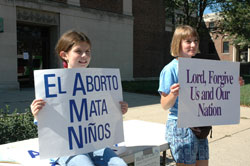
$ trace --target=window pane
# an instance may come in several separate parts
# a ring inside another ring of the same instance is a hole
[[[229,53],[229,42],[223,42],[223,53]]]
[[[214,22],[209,22],[209,28],[212,29],[214,28]]]

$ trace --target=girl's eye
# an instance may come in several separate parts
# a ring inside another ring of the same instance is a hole
[[[79,54],[83,53],[82,52],[81,50],[76,50],[75,52]]]
[[[192,42],[197,43],[198,43],[198,40],[192,40],[194,41],[190,40],[186,40],[186,43],[191,44]]]
[[[91,51],[90,50],[86,50],[85,52],[86,54],[90,54]]]

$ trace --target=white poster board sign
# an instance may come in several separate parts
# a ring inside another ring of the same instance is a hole
[[[178,127],[193,127],[197,126],[220,125],[235,124],[239,123],[240,119],[240,96],[239,73],[239,62],[231,62],[210,60],[206,60],[186,58],[179,58],[179,70],[178,75],[180,86],[179,96],[178,113]]]
[[[135,166],[160,166],[160,147],[153,147],[152,149],[152,153],[144,155],[143,152],[143,151],[136,153],[135,154]]]
[[[55,166],[55,163],[48,159],[41,160],[40,158],[38,149],[39,149],[38,143],[38,139],[36,138],[33,139],[25,140],[11,143],[7,144],[0,145],[0,166],[5,165],[2,163],[8,163],[9,165],[16,166]]]
[[[124,141],[121,107],[119,102],[123,101],[122,94],[122,89],[119,69],[102,69],[86,68],[84,69],[78,68],[72,69],[37,70],[34,72],[36,100],[41,98],[46,101],[46,105],[44,107],[38,114],[38,125],[39,147],[40,157],[41,159],[87,153],[95,150],[114,145],[115,144]]]
[[[162,145],[167,144],[166,140],[165,139],[165,132],[166,128],[165,124],[158,123],[145,121],[137,120],[128,120],[123,122],[124,128],[124,135],[125,143],[126,147],[143,146],[158,146]]]

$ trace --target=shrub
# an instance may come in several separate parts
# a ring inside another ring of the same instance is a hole
[[[25,113],[17,113],[17,109],[12,113],[10,113],[9,106],[7,104],[5,108],[0,108],[0,144],[3,144],[18,141],[27,139],[37,137],[37,127],[33,122],[33,116],[30,110],[31,109],[27,109],[26,108]]]

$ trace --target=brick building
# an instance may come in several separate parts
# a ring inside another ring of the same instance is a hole
[[[158,79],[161,69],[174,58],[170,54],[170,45],[174,28],[170,21],[165,19],[165,12],[163,0],[156,0],[152,1],[146,0],[65,0],[12,0],[10,1],[0,1],[0,26],[3,30],[0,29],[0,47],[2,51],[0,57],[2,64],[0,67],[0,89],[12,89],[18,88],[28,81],[31,85],[33,81],[32,70],[36,69],[57,68],[62,66],[61,61],[54,53],[54,47],[60,35],[70,29],[75,29],[83,32],[91,39],[92,45],[92,54],[93,58],[89,67],[120,68],[122,80]],[[209,52],[209,47],[207,43],[211,39],[209,35],[202,35],[200,46],[201,53],[195,57],[199,58],[216,59],[217,54]]]
[[[146,0],[133,0],[133,5],[134,27],[134,42],[133,61],[134,65],[133,73],[134,79],[138,80],[139,79],[159,79],[160,72],[164,66],[170,62],[173,58],[170,53],[170,46],[172,38],[173,32],[175,28],[171,20],[166,19],[165,14],[165,10],[163,0],[156,0],[152,1]],[[208,59],[212,59],[219,60],[217,52],[210,52],[208,42],[212,43],[213,42],[210,37],[208,31],[204,31],[204,33],[200,35],[200,54],[196,55],[195,58]]]
[[[239,46],[233,45],[231,44],[231,40],[228,38],[226,34],[217,34],[212,32],[214,32],[213,29],[216,28],[217,25],[219,20],[220,20],[219,13],[212,13],[210,14],[204,15],[204,21],[207,27],[210,31],[210,35],[212,40],[213,41],[208,43],[209,45],[209,52],[218,54],[221,60],[225,61],[240,62],[250,62],[250,48],[246,48],[242,49],[241,50]],[[215,46],[215,50],[214,48]]]

